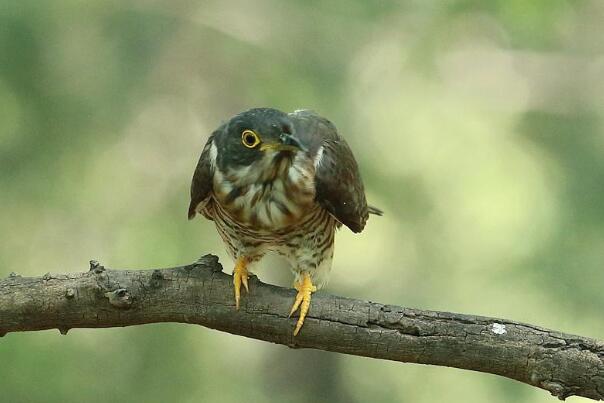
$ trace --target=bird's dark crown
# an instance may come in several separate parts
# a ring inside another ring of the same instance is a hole
[[[217,149],[217,164],[220,169],[233,168],[247,166],[265,157],[270,150],[295,151],[303,147],[294,136],[294,127],[292,121],[286,113],[273,108],[255,108],[243,112],[236,115],[218,129],[214,134],[214,139]],[[258,143],[253,146],[251,141],[246,145],[243,137],[245,133],[257,137]]]

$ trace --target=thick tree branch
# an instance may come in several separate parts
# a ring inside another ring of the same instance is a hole
[[[362,356],[406,362],[448,366],[500,375],[547,390],[562,399],[574,394],[600,400],[604,398],[604,342],[501,319],[413,309],[356,300],[318,293],[314,295],[310,313],[299,336],[293,337],[294,318],[287,318],[294,295],[294,290],[264,284],[254,278],[250,279],[250,296],[244,293],[241,310],[235,311],[231,276],[224,274],[216,256],[207,255],[193,265],[159,270],[108,270],[92,261],[89,273],[47,274],[41,277],[25,278],[15,275],[0,281],[0,336],[10,332],[57,328],[65,335],[70,328],[95,328],[125,326],[162,322],[176,322],[197,324],[231,333],[298,348],[313,348]]]

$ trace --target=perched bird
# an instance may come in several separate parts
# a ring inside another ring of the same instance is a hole
[[[257,262],[268,252],[274,252],[288,259],[295,277],[294,287],[298,291],[290,316],[300,307],[300,314],[293,335],[298,334],[310,307],[311,294],[327,282],[332,263],[335,230],[343,224],[356,233],[362,231],[370,213],[381,215],[381,211],[367,205],[359,170],[350,148],[331,122],[311,111],[301,110],[288,114],[272,108],[254,108],[236,115],[213,132],[205,145],[193,176],[188,216],[190,220],[198,213],[215,222],[216,227],[235,263],[233,274],[235,301],[238,310],[242,284],[248,292],[248,279],[252,264]]]

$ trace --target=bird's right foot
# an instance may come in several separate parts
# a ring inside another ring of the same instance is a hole
[[[237,261],[233,271],[233,280],[235,297],[236,309],[239,309],[240,305],[241,287],[242,283],[247,293],[249,292],[248,285],[248,280],[249,274],[247,268],[248,262],[246,258],[242,257],[237,260]]]

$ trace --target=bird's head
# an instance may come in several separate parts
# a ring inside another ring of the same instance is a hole
[[[217,150],[217,165],[224,173],[228,170],[238,170],[252,165],[263,166],[269,166],[275,161],[282,159],[277,157],[294,157],[297,153],[306,152],[306,148],[296,135],[294,126],[287,114],[275,109],[265,108],[255,108],[241,113],[233,117],[214,134],[214,140]]]

